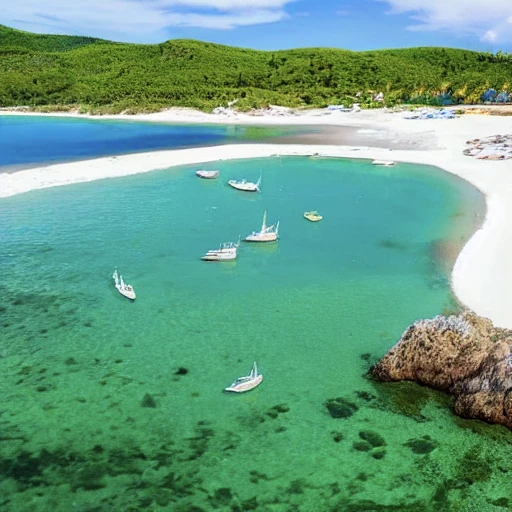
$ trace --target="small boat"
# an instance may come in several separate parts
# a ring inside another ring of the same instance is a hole
[[[220,171],[218,170],[213,170],[199,169],[196,171],[196,175],[201,178],[208,179],[216,179],[219,175]]]
[[[266,218],[267,214],[265,210],[264,214],[261,229],[259,232],[253,231],[250,235],[245,238],[245,241],[252,242],[265,242],[276,241],[278,237],[279,222],[275,225],[270,226],[266,226]]]
[[[239,393],[248,391],[253,389],[261,383],[263,379],[263,375],[258,373],[257,365],[255,361],[252,370],[248,376],[241,377],[236,379],[229,387],[225,388],[225,391],[234,392]]]
[[[135,300],[136,295],[132,286],[125,283],[122,277],[118,275],[117,268],[114,271],[112,278],[114,279],[116,289],[124,296],[131,300]]]
[[[214,250],[209,250],[205,255],[201,257],[201,260],[206,261],[226,261],[235,260],[237,256],[237,249],[239,245],[239,240],[236,244],[232,242],[221,244],[219,248]]]
[[[261,174],[260,177],[257,182],[258,183],[249,182],[244,179],[240,181],[234,180],[229,180],[228,183],[230,186],[238,190],[252,192],[259,192],[260,190],[261,178]]]
[[[317,213],[319,212],[315,211],[309,211],[304,213],[304,217],[308,220],[312,222],[316,222],[322,220],[323,218],[323,216]]]
[[[373,160],[371,164],[375,165],[388,167],[396,165],[394,161],[382,160]]]

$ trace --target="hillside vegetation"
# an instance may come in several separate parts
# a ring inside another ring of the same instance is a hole
[[[371,100],[372,93],[383,91],[387,105],[407,101],[427,102],[442,92],[450,92],[459,102],[476,103],[487,88],[507,89],[512,81],[512,57],[505,54],[491,54],[444,48],[418,48],[359,52],[322,48],[299,49],[269,52],[238,48],[190,40],[174,40],[152,45],[114,43],[92,38],[71,36],[37,35],[0,26],[0,106],[78,106],[98,112],[150,111],[172,106],[188,106],[207,110],[238,97],[238,107],[245,109],[275,104],[290,106],[325,106],[332,103],[352,103],[358,90],[363,92],[358,101],[365,106],[375,106]]]

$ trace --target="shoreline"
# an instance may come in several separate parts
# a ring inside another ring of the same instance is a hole
[[[322,117],[327,118],[320,124],[357,125],[368,132],[368,146],[360,147],[333,145],[269,144],[242,144],[150,152],[107,157],[83,161],[64,163],[0,174],[0,198],[44,188],[138,174],[177,166],[199,164],[221,160],[281,156],[310,156],[317,153],[323,156],[334,157],[389,160],[434,166],[464,179],[482,192],[486,201],[486,216],[481,228],[475,232],[457,257],[451,276],[452,289],[460,302],[480,315],[491,319],[496,326],[512,328],[512,295],[509,291],[511,276],[508,263],[512,258],[512,173],[507,173],[507,162],[475,159],[462,154],[466,140],[504,133],[509,130],[506,117],[473,115],[451,120],[406,120],[398,114],[371,112],[339,113]],[[411,149],[385,149],[370,146],[375,128],[386,133],[391,138],[396,134],[405,140],[413,135]],[[299,124],[294,117],[286,116],[276,118],[267,116],[261,124]],[[424,135],[429,141],[430,149],[415,149],[414,140]],[[309,115],[302,115],[305,124],[314,125],[316,121]],[[138,120],[139,116],[122,116],[126,119]],[[228,119],[222,117],[221,123],[230,124]],[[251,124],[259,124],[253,117]]]

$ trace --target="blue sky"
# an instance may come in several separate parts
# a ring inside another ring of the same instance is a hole
[[[487,5],[480,0],[43,0],[19,0],[12,2],[2,2],[0,9],[0,23],[32,32],[86,35],[127,42],[152,43],[177,38],[191,38],[220,43],[267,50],[300,47],[333,47],[357,50],[419,46],[446,46],[488,51],[512,51],[512,0],[495,0]]]

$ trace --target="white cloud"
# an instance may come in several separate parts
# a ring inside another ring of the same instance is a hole
[[[497,38],[497,36],[496,32],[492,30],[488,30],[484,35],[482,38],[483,41],[492,43],[496,42]]]
[[[242,11],[250,9],[275,9],[282,8],[292,0],[207,0],[158,0],[152,3],[162,5],[166,7],[180,5],[192,7],[199,7],[224,11],[238,10]]]
[[[108,38],[114,38],[145,42],[161,40],[166,37],[169,27],[193,27],[215,29],[228,29],[244,26],[277,22],[288,17],[284,7],[296,0],[72,0],[45,0],[18,0],[0,5],[0,23],[22,29],[36,32],[77,34]]]
[[[484,3],[479,0],[375,0],[387,4],[391,7],[390,14],[410,14],[415,23],[408,28],[412,30],[448,31],[458,35],[466,35],[470,34],[478,36],[482,41],[493,42],[512,42],[512,27],[510,21],[512,17],[512,4],[510,0],[494,0],[488,4]]]

